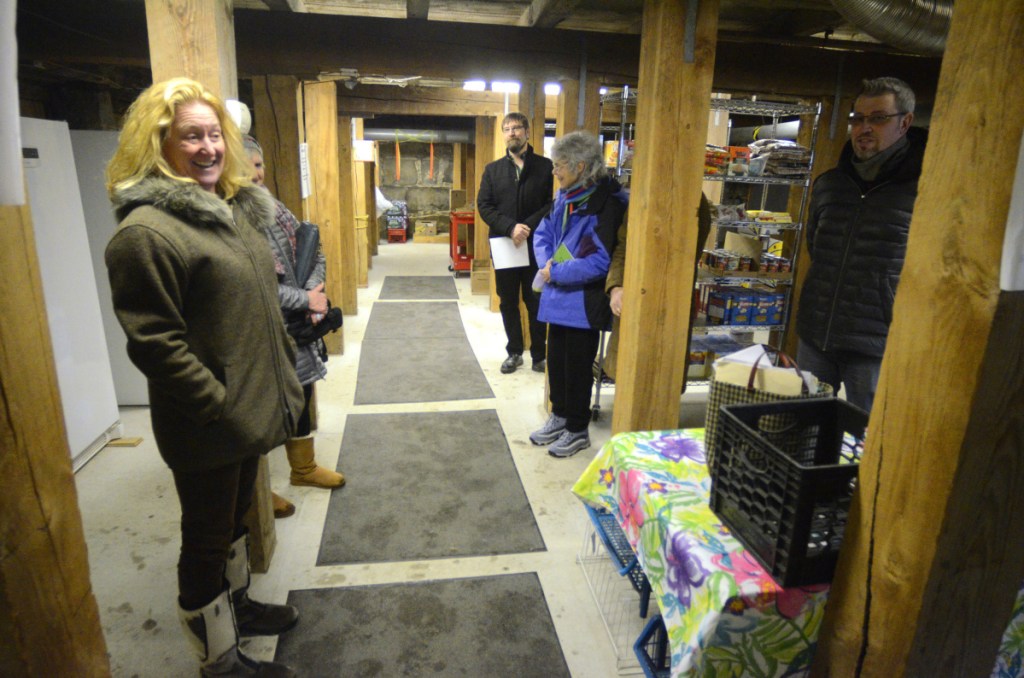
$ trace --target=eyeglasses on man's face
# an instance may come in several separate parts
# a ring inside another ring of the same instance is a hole
[[[507,135],[516,134],[525,130],[524,126],[518,125],[514,126],[511,126],[503,128],[503,133]]]
[[[897,113],[886,114],[874,113],[867,116],[855,113],[851,113],[849,117],[849,123],[853,126],[862,126],[866,123],[872,126],[878,126],[886,124],[889,119],[901,116],[906,115],[906,112],[895,112]]]

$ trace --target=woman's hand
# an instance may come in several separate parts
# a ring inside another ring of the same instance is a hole
[[[551,280],[550,273],[553,260],[549,259],[545,266],[538,271],[544,279],[545,283],[549,283]]]
[[[611,310],[615,316],[621,316],[623,296],[623,289],[620,285],[611,289],[610,294],[610,306]]]
[[[327,312],[328,308],[328,301],[326,296],[323,291],[325,283],[321,283],[313,289],[307,291],[308,299],[308,310],[313,314],[323,314]]]

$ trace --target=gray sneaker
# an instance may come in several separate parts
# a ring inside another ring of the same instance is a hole
[[[532,444],[539,446],[547,445],[557,440],[565,430],[566,418],[552,414],[542,428],[531,433],[529,437]]]
[[[579,451],[590,447],[589,435],[587,430],[576,432],[564,430],[558,439],[548,450],[550,455],[559,458],[564,458],[571,457]]]

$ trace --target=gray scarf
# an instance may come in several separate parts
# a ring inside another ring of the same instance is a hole
[[[852,161],[853,166],[857,173],[864,182],[874,182],[884,165],[892,158],[898,155],[902,156],[905,153],[908,143],[906,135],[904,135],[888,148],[880,152],[872,157],[862,161],[853,156]]]

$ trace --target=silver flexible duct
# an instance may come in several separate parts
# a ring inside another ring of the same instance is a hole
[[[943,53],[953,10],[953,0],[831,0],[833,6],[848,21],[872,37],[891,46],[919,53],[938,56]]]

